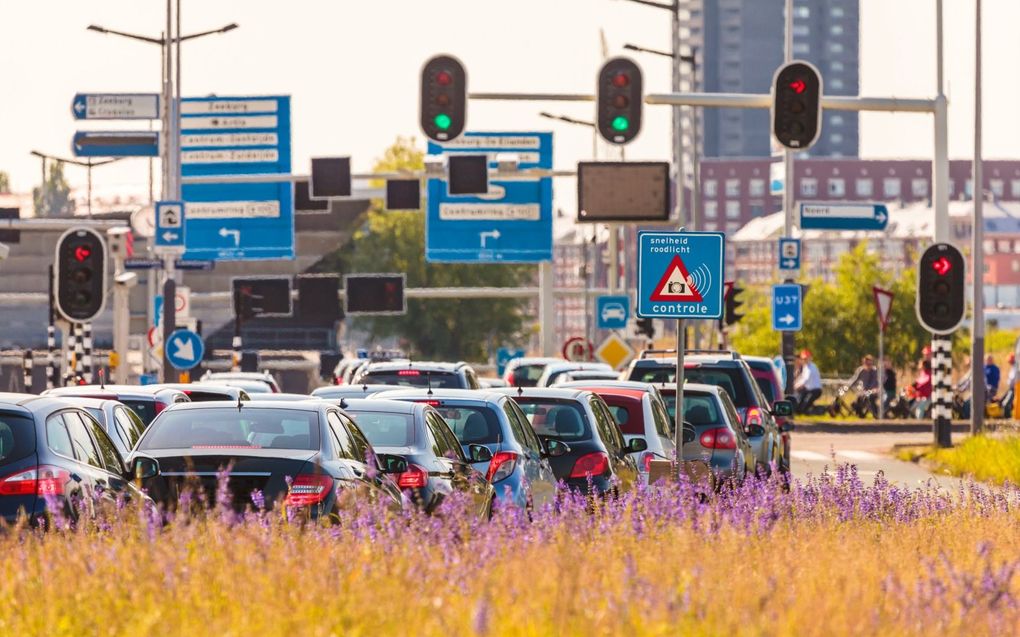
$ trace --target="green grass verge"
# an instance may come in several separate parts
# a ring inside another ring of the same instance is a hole
[[[961,443],[949,449],[940,449],[932,447],[911,447],[899,449],[896,454],[897,459],[914,462],[924,461],[930,464],[935,471],[957,476],[971,476],[978,480],[1001,484],[1005,482],[1020,484],[1020,435],[1013,434],[1002,436],[975,436],[967,438]]]

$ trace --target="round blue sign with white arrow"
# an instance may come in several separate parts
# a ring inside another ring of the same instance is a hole
[[[184,329],[178,329],[171,334],[169,340],[165,345],[167,359],[173,367],[179,370],[189,370],[197,366],[204,357],[204,343],[202,339],[197,333]]]

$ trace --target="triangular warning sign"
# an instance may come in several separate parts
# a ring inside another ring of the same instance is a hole
[[[673,259],[659,282],[656,286],[650,298],[651,301],[666,302],[699,302],[703,301],[702,295],[696,288],[692,279],[679,255],[673,257]]]

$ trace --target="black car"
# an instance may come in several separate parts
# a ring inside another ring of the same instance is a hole
[[[190,398],[182,391],[169,386],[153,385],[140,386],[124,385],[79,385],[51,389],[43,392],[43,395],[63,397],[81,397],[105,400],[116,400],[130,407],[141,419],[146,426],[163,410],[176,403],[189,402]]]
[[[491,514],[496,489],[472,466],[472,462],[489,461],[493,453],[484,445],[470,445],[471,458],[466,457],[457,438],[441,415],[431,406],[421,403],[386,400],[349,400],[344,410],[364,433],[376,452],[402,456],[407,462],[407,470],[397,476],[397,485],[428,513],[434,511],[450,493],[460,492],[469,496],[478,515],[487,519]]]
[[[606,494],[618,489],[627,490],[633,488],[638,480],[638,468],[633,455],[648,448],[644,438],[634,438],[627,442],[604,400],[593,392],[573,389],[521,388],[495,390],[511,395],[525,414],[534,430],[543,441],[556,440],[566,443],[570,450],[562,456],[550,458],[555,477],[574,489],[588,493],[589,489],[596,494]]]
[[[49,499],[67,516],[73,519],[83,513],[92,513],[97,503],[114,503],[119,497],[127,500],[146,497],[130,482],[131,475],[115,445],[101,425],[86,411],[58,398],[21,394],[0,394],[0,515],[6,522],[14,522],[20,514],[27,514],[33,522],[46,513]]]
[[[360,368],[350,383],[351,385],[376,384],[423,388],[430,387],[437,389],[477,389],[481,387],[475,372],[468,364],[461,362],[455,363],[423,362],[416,361],[412,362],[372,362]]]
[[[405,472],[408,464],[401,458],[374,453],[367,438],[341,409],[325,401],[283,402],[211,402],[176,405],[160,414],[145,433],[129,458],[131,466],[137,467],[152,498],[168,506],[174,506],[182,492],[191,487],[212,502],[221,476],[226,470],[232,507],[241,511],[261,499],[269,509],[282,501],[286,506],[308,511],[314,517],[339,513],[349,500],[340,493],[354,492],[398,508],[401,502],[397,486],[384,474]]]

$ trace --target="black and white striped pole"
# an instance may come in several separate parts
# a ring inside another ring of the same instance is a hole
[[[947,336],[933,335],[932,344],[932,407],[931,411],[933,420],[934,434],[934,444],[939,447],[952,447],[951,431],[952,407],[953,403],[952,372],[952,339]]]
[[[56,313],[54,305],[54,268],[52,264],[48,267],[48,286],[49,290],[48,307],[47,344],[47,362],[46,385],[47,390],[52,389],[59,383],[60,375],[60,368],[56,345]]]
[[[82,336],[81,340],[82,348],[81,366],[82,370],[82,376],[87,384],[91,384],[93,377],[93,362],[92,355],[93,345],[92,326],[91,322],[85,322],[82,327]]]
[[[32,393],[33,377],[33,354],[32,350],[26,350],[23,355],[23,384],[25,393]]]

